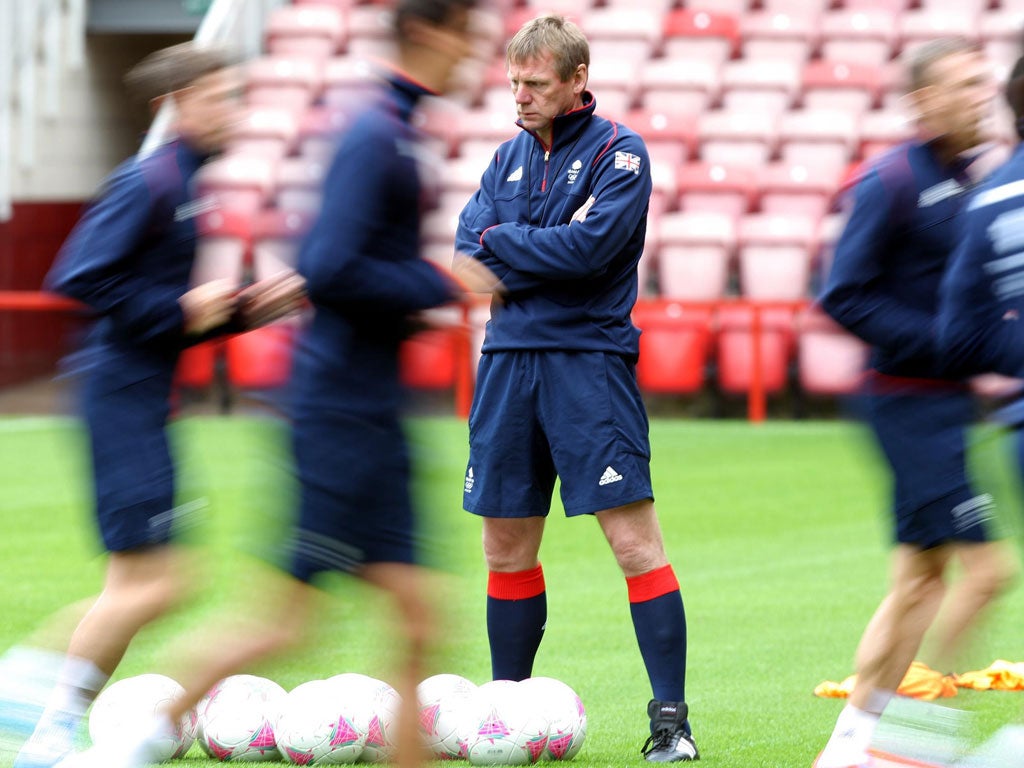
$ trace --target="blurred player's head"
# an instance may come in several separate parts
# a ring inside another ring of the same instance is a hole
[[[928,42],[914,50],[909,61],[909,97],[917,116],[918,124],[928,136],[940,142],[946,152],[954,155],[977,146],[988,138],[987,130],[996,88],[991,68],[977,45],[963,38],[949,37]]]
[[[1011,109],[1014,116],[1016,132],[1019,138],[1024,139],[1024,56],[1017,60],[1009,74],[1005,88],[1004,95],[1007,103]]]
[[[402,67],[430,88],[440,91],[447,90],[451,83],[452,75],[459,63],[473,52],[473,39],[471,21],[475,0],[399,0],[395,10],[395,35]]]
[[[156,107],[169,97],[174,103],[177,130],[184,140],[201,151],[212,152],[223,148],[238,120],[238,94],[240,87],[240,76],[228,51],[216,48],[200,48],[190,41],[154,52],[128,72],[125,78],[126,84],[135,95]]]
[[[579,27],[561,16],[547,15],[529,21],[516,33],[507,46],[506,59],[509,79],[517,107],[517,113],[523,127],[538,134],[544,142],[550,144],[554,118],[582,106],[582,97],[587,84],[590,59],[589,44]]]

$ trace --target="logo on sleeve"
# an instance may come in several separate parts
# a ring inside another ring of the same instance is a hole
[[[632,171],[635,175],[639,175],[641,164],[641,158],[634,154],[622,151],[616,151],[614,159],[614,168]]]
[[[523,176],[523,168],[524,167],[520,166],[509,175],[506,180],[508,182],[515,182],[521,180]]]
[[[577,158],[572,164],[567,173],[567,184],[574,184],[582,167],[582,162]]]

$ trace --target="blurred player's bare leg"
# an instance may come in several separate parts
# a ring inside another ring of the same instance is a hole
[[[956,557],[962,568],[960,576],[948,591],[944,604],[932,628],[933,666],[944,672],[955,671],[956,660],[971,629],[987,607],[1013,584],[1019,574],[1019,565],[1014,551],[1004,540],[980,543],[958,543],[955,548]]]
[[[652,688],[653,697],[647,709],[651,722],[651,736],[642,751],[646,759],[655,763],[698,760],[698,752],[692,738],[685,696],[685,680],[687,641],[685,613],[678,582],[666,555],[660,526],[652,499],[648,499],[596,513],[596,517],[626,579],[631,615],[639,647]]]
[[[414,768],[423,764],[427,757],[418,727],[419,715],[417,700],[417,684],[428,676],[426,672],[427,660],[434,641],[434,623],[432,607],[429,602],[428,582],[430,575],[425,569],[415,565],[399,563],[376,563],[363,568],[361,576],[390,594],[396,606],[400,628],[399,636],[404,643],[395,677],[395,688],[402,698],[397,727],[395,764],[401,768]]]
[[[493,679],[521,680],[531,676],[534,660],[542,639],[547,617],[546,590],[542,570],[538,557],[545,521],[545,517],[509,518],[484,517],[483,522],[483,548],[489,572],[487,590],[487,624]]]

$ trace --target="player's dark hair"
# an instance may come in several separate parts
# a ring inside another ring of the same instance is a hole
[[[1015,119],[1015,129],[1019,138],[1024,139],[1024,55],[1017,60],[1008,76],[1004,92],[1005,99],[1012,111]]]
[[[922,44],[911,51],[907,70],[908,90],[912,92],[920,89],[932,83],[933,67],[936,63],[952,55],[963,53],[976,53],[981,51],[980,45],[964,37],[956,36],[950,36],[934,39]]]
[[[458,14],[467,13],[477,5],[476,0],[398,0],[394,14],[394,26],[396,37],[400,43],[406,41],[406,22],[412,19],[424,21],[434,26],[444,26],[453,22]]]
[[[126,73],[124,80],[130,94],[142,101],[148,101],[186,88],[204,76],[233,65],[237,60],[229,49],[221,47],[199,47],[192,40],[153,52]]]
[[[506,63],[520,63],[549,54],[552,56],[555,70],[562,82],[570,81],[580,64],[589,66],[590,60],[589,44],[583,33],[577,25],[561,16],[555,15],[544,15],[526,22],[509,42],[506,51]]]

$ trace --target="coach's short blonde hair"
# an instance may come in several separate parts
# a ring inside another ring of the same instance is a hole
[[[513,37],[508,44],[506,51],[506,63],[521,63],[550,53],[554,61],[556,72],[563,83],[571,79],[580,64],[589,66],[590,60],[589,42],[577,25],[561,16],[555,15],[544,15],[527,22]]]

